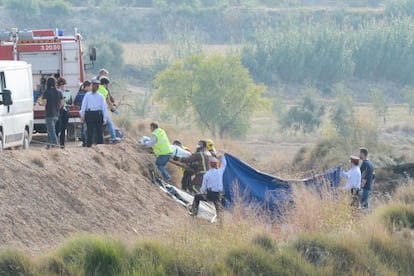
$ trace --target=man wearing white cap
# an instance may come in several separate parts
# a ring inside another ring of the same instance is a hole
[[[344,187],[342,189],[346,190],[350,190],[352,195],[353,195],[353,201],[350,205],[357,207],[359,206],[359,194],[361,186],[361,172],[359,166],[359,162],[360,158],[355,156],[351,156],[350,159],[351,166],[352,166],[350,170],[346,172],[342,170],[342,177],[347,178],[346,183]]]
[[[215,207],[217,217],[219,220],[220,224],[222,224],[222,216],[221,214],[223,210],[222,204],[223,190],[223,170],[218,168],[218,159],[214,157],[210,157],[209,161],[210,169],[204,174],[202,184],[200,191],[201,193],[195,195],[194,199],[190,213],[193,217],[197,215],[200,201],[212,201]]]

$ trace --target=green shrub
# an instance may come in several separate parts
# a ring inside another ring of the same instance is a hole
[[[323,269],[327,274],[344,275],[365,275],[383,273],[388,270],[374,258],[373,253],[369,251],[366,245],[366,242],[357,236],[350,235],[342,237],[340,236],[331,236],[321,235],[319,236],[308,236],[299,238],[295,243],[294,246],[299,252],[301,252],[306,260],[318,268]]]
[[[251,247],[244,247],[237,249],[231,250],[226,258],[226,262],[228,267],[237,275],[288,275],[281,273],[285,270],[275,261],[273,254],[270,254],[262,249],[255,246]]]
[[[414,228],[414,206],[401,203],[394,203],[382,206],[381,206],[376,210],[374,215],[378,216],[388,229],[391,231],[401,230],[403,228]]]
[[[122,270],[122,264],[125,253],[122,245],[114,243],[113,241],[105,240],[96,240],[94,244],[88,249],[84,258],[84,263],[83,265],[86,275],[118,275]]]
[[[130,273],[136,273],[140,275],[194,275],[198,274],[209,275],[214,275],[213,271],[223,271],[224,267],[218,264],[210,269],[210,268],[204,268],[204,263],[198,258],[196,252],[186,251],[180,247],[173,248],[170,246],[153,241],[149,242],[142,242],[137,244],[130,255],[128,265]]]
[[[156,242],[142,242],[137,244],[130,254],[128,262],[129,271],[133,273],[138,273],[142,275],[167,275],[163,262],[164,261],[171,258],[171,252],[168,247]]]
[[[288,130],[293,130],[295,134],[299,131],[301,131],[305,134],[306,133],[310,133],[314,131],[319,128],[322,122],[322,117],[325,112],[325,108],[314,100],[314,95],[309,94],[304,96],[300,105],[294,106],[289,109],[280,119],[281,129],[285,131]]]
[[[298,251],[288,247],[276,249],[272,240],[266,236],[258,236],[253,241],[254,246],[248,247],[243,247],[230,251],[227,256],[226,261],[229,270],[238,275],[321,275],[319,274],[325,270],[322,269],[318,270],[307,262]]]
[[[62,258],[64,263],[72,273],[79,270],[86,275],[119,275],[123,270],[125,260],[127,256],[126,250],[123,244],[108,238],[97,236],[81,236],[68,241],[63,247],[57,255]]]
[[[280,266],[284,268],[286,274],[289,275],[328,275],[328,274],[325,268],[316,268],[312,265],[306,261],[302,254],[296,250],[292,248],[282,248],[279,253],[276,257],[276,261]]]
[[[69,272],[71,271],[66,267],[68,266],[64,263],[63,259],[57,256],[48,256],[40,262],[39,267],[40,272],[42,275],[46,275],[50,276],[54,275],[59,276],[65,275],[70,275],[74,274]],[[80,270],[77,271],[80,273]]]
[[[378,258],[380,262],[384,264],[391,269],[399,273],[399,275],[411,275],[414,270],[414,251],[411,244],[411,241],[405,239],[392,236],[388,238],[378,235],[374,234],[369,240],[369,247],[375,254]]]
[[[35,267],[29,259],[29,258],[22,253],[16,250],[9,249],[5,249],[0,252],[0,275],[5,276],[25,275],[26,276],[35,275]]]
[[[253,244],[254,244],[260,247],[266,251],[269,252],[276,252],[276,247],[271,237],[267,235],[258,235],[260,236],[256,236],[253,240]]]

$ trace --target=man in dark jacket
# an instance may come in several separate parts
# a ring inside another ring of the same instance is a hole
[[[190,192],[194,193],[198,193],[201,187],[203,179],[204,174],[209,170],[209,157],[206,151],[207,144],[205,140],[200,140],[197,145],[196,152],[190,156],[186,158],[180,158],[179,161],[188,165],[188,168],[185,170],[192,171],[194,177],[191,181],[191,183],[188,188]]]
[[[361,184],[362,192],[361,203],[361,207],[366,209],[370,206],[368,201],[372,190],[373,184],[375,177],[375,172],[373,163],[368,159],[368,150],[365,148],[361,148],[360,151],[360,158],[362,161],[361,168],[360,166],[361,174]]]
[[[42,103],[45,107],[45,118],[48,136],[48,144],[46,148],[50,148],[52,146],[57,146],[58,143],[57,138],[55,126],[58,120],[59,116],[59,109],[64,105],[63,97],[62,93],[56,89],[56,80],[52,77],[47,80],[47,88],[43,95]]]

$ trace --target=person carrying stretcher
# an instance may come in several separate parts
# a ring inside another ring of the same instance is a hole
[[[185,188],[191,193],[197,193],[201,187],[203,179],[204,174],[208,171],[209,167],[209,162],[208,164],[209,157],[206,153],[206,149],[207,145],[206,141],[200,140],[197,145],[196,152],[190,156],[185,158],[174,157],[173,159],[188,165],[187,169],[189,174],[191,173],[190,178],[191,180],[191,175],[194,175],[194,177],[191,181],[187,178],[185,183],[183,189]]]

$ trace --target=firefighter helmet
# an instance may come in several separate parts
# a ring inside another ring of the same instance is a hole
[[[214,149],[214,143],[211,139],[207,139],[206,142],[207,146],[207,150],[211,151],[212,150]]]

